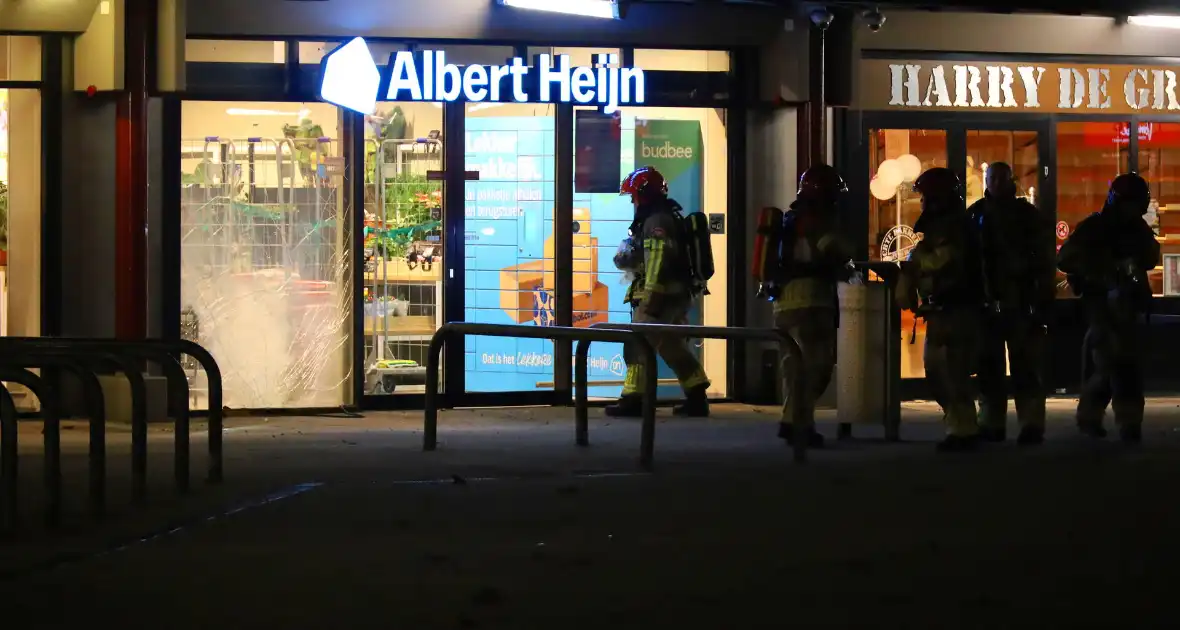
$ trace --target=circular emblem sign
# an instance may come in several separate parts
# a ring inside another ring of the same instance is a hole
[[[920,239],[910,226],[898,225],[890,229],[883,237],[880,248],[880,261],[898,262],[906,260],[910,252]]]
[[[1064,239],[1068,236],[1070,229],[1067,223],[1063,221],[1059,221],[1056,225],[1056,234],[1058,239]]]

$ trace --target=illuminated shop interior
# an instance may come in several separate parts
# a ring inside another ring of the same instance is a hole
[[[556,108],[553,104],[381,102],[364,121],[363,204],[348,205],[345,173],[356,157],[345,143],[346,111],[324,102],[186,100],[181,107],[181,271],[183,335],[206,346],[218,361],[225,380],[225,405],[236,408],[320,408],[351,404],[356,389],[369,398],[423,393],[428,339],[443,322],[447,283],[443,230],[455,220],[444,213],[448,195],[463,195],[464,317],[466,321],[552,325],[558,263],[554,245]],[[573,323],[580,327],[603,321],[630,321],[623,276],[610,262],[632,219],[630,201],[617,195],[617,185],[625,173],[654,160],[635,153],[665,140],[661,133],[693,150],[682,168],[670,166],[673,192],[687,208],[725,217],[728,196],[725,110],[708,107],[625,107],[608,119],[592,108],[575,108],[575,120],[612,124],[614,149],[610,173],[596,172],[598,162],[574,163]],[[543,392],[555,388],[555,353],[551,341],[468,338],[462,368],[467,392]],[[188,40],[187,61],[191,64],[283,64],[287,49],[283,42]],[[635,50],[634,65],[645,70],[727,72],[728,54],[715,51]],[[725,325],[728,299],[726,238],[718,233],[712,241],[717,269],[695,320],[706,325]],[[591,396],[616,397],[623,383],[622,348],[617,344],[594,344],[590,357]],[[464,168],[481,176],[464,182],[464,191],[448,190],[439,176],[448,149],[447,107],[462,107]],[[725,397],[728,365],[725,341],[696,341],[713,384],[710,395]],[[497,46],[444,46],[448,64],[503,64],[513,48]],[[529,58],[541,52],[570,55],[573,65],[592,65],[596,55],[620,53],[619,49],[528,48]],[[318,64],[336,43],[300,42],[300,64]],[[382,65],[402,44],[368,43],[375,62]],[[661,376],[661,395],[678,396],[671,373]],[[193,365],[196,404],[203,404],[203,377]],[[355,230],[362,230],[362,251],[355,252]],[[574,146],[582,129],[607,129],[577,123]]]
[[[5,81],[30,82],[40,80],[40,39],[35,37],[0,36],[0,336],[39,336],[41,328],[40,296],[41,286],[41,200],[42,190],[41,167],[41,98],[38,88],[5,88]],[[34,405],[36,400],[21,387],[14,385],[9,388],[20,407]]]

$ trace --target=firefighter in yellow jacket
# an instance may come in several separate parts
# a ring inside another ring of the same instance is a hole
[[[821,164],[807,170],[800,178],[796,200],[782,217],[782,239],[778,251],[779,275],[776,286],[767,295],[773,299],[776,328],[792,336],[799,344],[802,354],[799,358],[784,355],[783,372],[788,387],[778,436],[793,444],[797,434],[805,435],[811,447],[822,447],[825,439],[814,427],[814,413],[817,400],[829,386],[836,360],[838,304],[837,283],[848,278],[852,253],[849,244],[840,237],[835,225],[836,209],[840,197],[849,188],[833,166]],[[795,369],[805,370],[805,389],[797,392],[790,389]],[[793,417],[792,412],[796,396],[800,396],[803,417]]]
[[[947,437],[937,445],[939,450],[953,452],[971,450],[978,446],[979,434],[971,377],[976,361],[985,296],[983,271],[978,236],[967,214],[957,175],[946,167],[930,168],[920,175],[914,185],[914,191],[921,195],[922,211],[913,228],[923,236],[903,265],[897,292],[898,306],[924,318],[927,324],[924,360],[927,381],[945,414]]]
[[[632,322],[640,323],[686,324],[688,313],[696,296],[684,235],[678,216],[682,211],[680,205],[669,197],[666,179],[654,167],[642,167],[623,179],[619,193],[631,197],[636,212],[630,229],[631,243],[624,242],[614,261],[618,268],[635,276],[624,299],[633,309]],[[706,392],[710,383],[700,363],[690,350],[686,339],[673,337],[652,337],[651,341],[659,354],[675,373],[686,395],[686,402],[674,409],[676,415],[698,417],[709,416],[709,407]],[[628,346],[624,349],[627,369],[622,395],[618,402],[605,408],[608,416],[640,416],[642,411],[643,366],[636,350]]]

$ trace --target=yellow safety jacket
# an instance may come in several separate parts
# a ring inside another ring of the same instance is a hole
[[[668,199],[668,207],[653,211],[641,224],[638,235],[643,251],[643,263],[625,296],[624,301],[633,305],[648,299],[653,293],[676,297],[687,296],[690,290],[688,263],[685,257],[680,224],[673,211],[679,205]]]
[[[790,260],[783,261],[789,274],[792,264],[809,269],[805,272],[799,273],[786,281],[774,302],[774,312],[779,312],[809,308],[838,308],[836,287],[841,271],[851,258],[851,248],[830,225],[822,225],[795,237],[791,247],[785,249],[789,251]]]

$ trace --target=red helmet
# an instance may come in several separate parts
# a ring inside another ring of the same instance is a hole
[[[663,175],[652,166],[646,166],[635,170],[622,181],[619,192],[621,196],[630,195],[633,202],[644,202],[666,197],[668,193],[667,183]]]
[[[1151,194],[1149,186],[1146,180],[1136,173],[1131,172],[1118,175],[1112,182],[1108,194],[1107,204],[1112,206],[1122,202],[1130,202],[1142,205],[1144,213],[1151,202]]]
[[[848,192],[848,186],[835,168],[826,164],[818,164],[808,169],[800,175],[797,193],[797,198],[809,201],[830,203],[835,201],[838,194]]]
[[[913,191],[918,193],[924,197],[931,197],[937,199],[944,199],[959,195],[960,182],[958,176],[950,169],[943,167],[936,167],[927,170],[919,175],[913,186]]]

